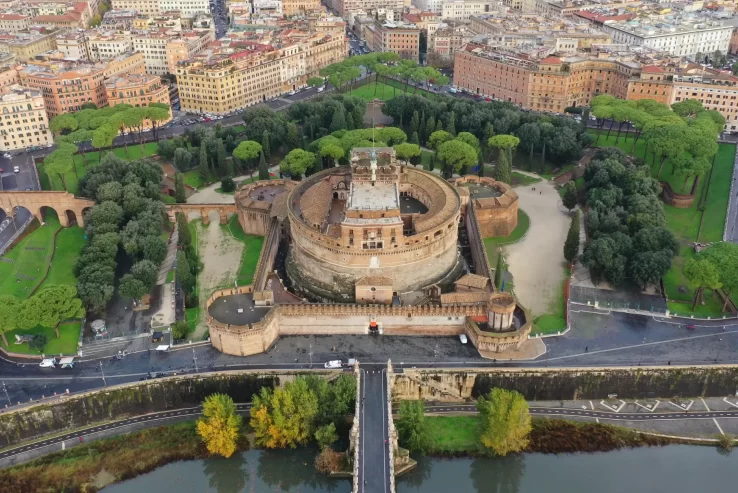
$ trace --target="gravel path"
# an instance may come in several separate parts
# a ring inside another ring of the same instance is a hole
[[[570,223],[570,217],[560,204],[560,197],[552,182],[544,181],[532,186],[514,188],[519,196],[520,209],[525,211],[530,218],[530,227],[525,237],[517,243],[504,247],[509,269],[513,276],[516,294],[524,306],[531,310],[534,315],[540,315],[546,313],[551,302],[556,299],[560,291],[565,274],[565,260],[563,256],[563,247]]]

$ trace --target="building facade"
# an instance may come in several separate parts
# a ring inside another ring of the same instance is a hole
[[[33,146],[44,146],[53,142],[53,137],[48,127],[48,117],[45,110],[44,99],[40,90],[15,85],[9,87],[9,92],[0,95],[0,151],[6,151],[22,149]]]
[[[109,106],[115,106],[119,104],[129,104],[135,107],[143,107],[148,106],[153,103],[159,103],[170,106],[169,92],[169,88],[163,84],[158,76],[147,74],[128,74],[123,76],[108,79],[105,84],[106,95]],[[159,126],[165,124],[172,119],[171,106],[169,112],[169,119],[158,123]],[[143,124],[144,128],[151,128],[152,125],[150,120],[144,120]]]
[[[291,16],[310,12],[319,11],[321,8],[321,4],[320,0],[282,0],[282,5],[281,6],[283,14],[287,16]]]
[[[0,14],[0,31],[7,31],[14,32],[27,30],[30,25],[31,18],[30,16],[11,13]]]
[[[14,53],[18,62],[26,62],[39,54],[56,49],[55,31],[46,29],[38,31],[31,31],[30,33],[0,34],[0,52]]]
[[[371,49],[376,52],[391,52],[396,53],[403,59],[413,60],[418,61],[420,53],[420,29],[411,24],[381,23],[377,21],[367,26],[364,30],[366,42]]]
[[[487,13],[494,11],[498,3],[496,2],[476,0],[453,0],[443,2],[441,6],[441,19],[450,19],[464,21],[469,21],[472,16]]]

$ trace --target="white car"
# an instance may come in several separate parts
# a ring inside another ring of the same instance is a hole
[[[325,90],[325,86],[320,86],[319,88],[318,86],[317,92],[323,92]]]
[[[54,358],[45,358],[40,362],[39,366],[43,368],[50,368],[55,366],[56,362]]]
[[[333,360],[325,363],[324,366],[325,368],[330,369],[341,368],[342,364],[341,360]]]
[[[4,156],[3,157],[7,159],[11,159],[13,157],[10,154],[6,153],[2,155]]]
[[[13,169],[14,173],[19,173],[20,171],[20,167],[15,165]]]
[[[291,96],[295,95],[296,93],[296,91],[294,90],[290,90],[292,91],[289,91],[288,95]]]

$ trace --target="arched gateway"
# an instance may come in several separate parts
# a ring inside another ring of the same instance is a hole
[[[84,214],[88,208],[94,206],[94,200],[79,198],[70,193],[61,191],[6,191],[0,193],[0,209],[4,210],[8,216],[13,216],[16,207],[22,207],[29,210],[39,221],[43,222],[42,208],[47,207],[56,211],[62,226],[67,227],[75,223],[84,227]]]

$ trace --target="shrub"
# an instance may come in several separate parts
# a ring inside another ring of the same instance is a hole
[[[42,352],[47,344],[47,336],[44,334],[39,334],[33,336],[29,343],[29,348],[35,351]]]

